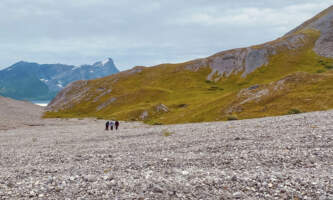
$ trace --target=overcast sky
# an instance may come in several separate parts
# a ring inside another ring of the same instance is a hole
[[[332,4],[332,0],[207,0],[69,0],[0,0],[0,68],[7,67],[16,62],[22,60],[41,63],[59,63],[79,65],[84,64],[90,64],[108,57],[113,58],[117,66],[122,70],[138,65],[149,66],[165,62],[172,63],[208,56],[223,50],[253,45],[276,39]]]

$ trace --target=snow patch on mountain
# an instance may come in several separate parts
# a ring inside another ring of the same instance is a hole
[[[74,66],[72,69],[73,71],[82,67],[83,66]]]
[[[40,81],[43,81],[41,82],[47,83],[49,80],[41,78]]]
[[[109,62],[112,60],[109,58],[105,59],[107,60],[102,61],[102,66],[104,66]]]
[[[62,81],[58,81],[57,87],[58,86],[60,88],[64,88],[63,83]]]

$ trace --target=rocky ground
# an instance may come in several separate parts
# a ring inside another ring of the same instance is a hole
[[[43,108],[43,107],[35,105],[35,104],[29,102],[19,101],[8,98],[7,98],[0,96],[0,130],[6,130],[19,127],[39,125],[41,123],[40,118],[42,114]]]
[[[104,122],[92,119],[80,119],[42,121],[40,126],[24,126],[16,129],[0,131],[0,199],[317,199],[324,200],[333,199],[333,111],[229,122],[190,124],[163,126],[150,126],[139,123],[121,123],[121,128],[118,132],[104,131]]]

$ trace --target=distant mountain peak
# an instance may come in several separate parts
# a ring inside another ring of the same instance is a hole
[[[10,97],[17,99],[25,99],[44,100],[53,98],[57,92],[58,92],[71,82],[79,80],[87,80],[99,78],[119,72],[112,59],[108,58],[103,62],[98,62],[93,65],[83,65],[79,66],[59,64],[41,64],[23,61],[18,62],[7,68],[0,71],[0,95]]]
[[[33,62],[29,62],[21,60],[21,61],[15,63],[14,65],[25,64],[36,64]]]
[[[107,64],[108,63],[112,62],[113,64],[113,60],[110,58],[105,59],[103,62],[102,60],[102,64],[103,66]]]
[[[99,67],[103,67],[107,65],[115,66],[114,65],[114,63],[112,59],[110,58],[109,58],[105,59],[105,60],[94,63],[93,66]]]

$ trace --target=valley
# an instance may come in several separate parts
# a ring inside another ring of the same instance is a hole
[[[333,111],[326,111],[295,115],[228,122],[200,123],[159,126],[151,126],[136,122],[121,122],[119,131],[104,131],[104,120],[88,119],[55,119],[41,120],[42,126],[27,126],[0,132],[0,181],[0,199],[52,199],[56,198],[115,199],[214,199],[222,197],[226,199],[333,199],[333,192],[333,156],[332,148],[333,142]]]

